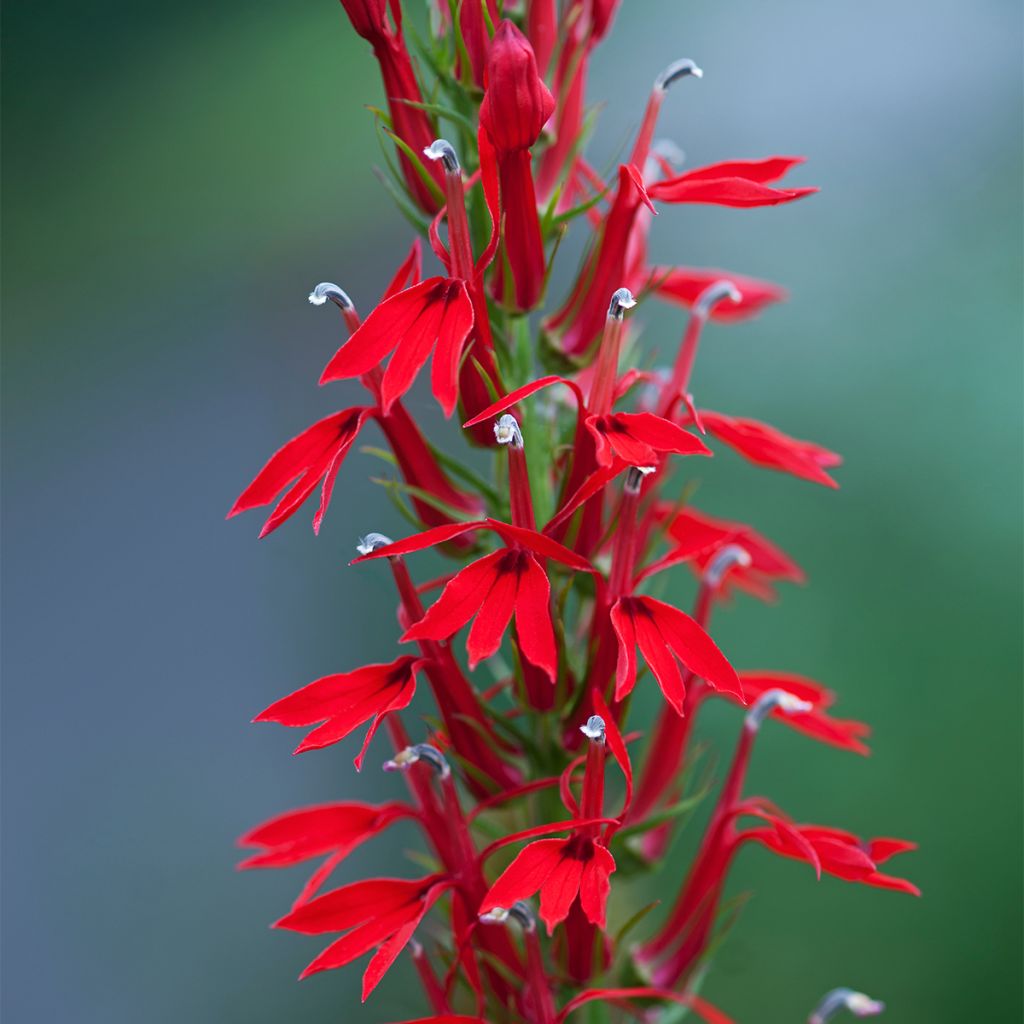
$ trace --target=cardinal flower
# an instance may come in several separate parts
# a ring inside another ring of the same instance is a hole
[[[648,566],[639,574],[638,579],[644,579],[681,562],[690,564],[697,576],[701,579],[720,551],[730,545],[736,545],[746,553],[748,559],[735,563],[719,585],[719,593],[726,597],[733,585],[764,600],[773,600],[776,595],[772,583],[778,579],[801,584],[807,579],[799,566],[780,548],[747,524],[716,518],[689,507],[672,515],[668,522],[667,533],[673,545],[664,556]],[[658,519],[664,519],[664,510],[659,509]]]
[[[487,87],[480,111],[480,124],[487,134],[498,166],[503,244],[512,279],[515,307],[524,310],[531,308],[540,297],[545,277],[545,261],[531,163],[530,151],[554,108],[554,99],[539,74],[534,53],[528,39],[507,19],[499,25],[491,45],[487,69]]]
[[[730,281],[739,293],[738,301],[715,303],[708,312],[711,320],[731,321],[743,319],[756,315],[767,305],[785,300],[787,294],[785,289],[771,283],[723,270],[685,267],[656,267],[650,273],[656,295],[663,300],[691,307],[706,289],[719,281]]]
[[[308,899],[319,890],[328,876],[354,849],[398,820],[416,815],[413,809],[406,804],[395,802],[377,805],[349,801],[317,805],[293,810],[277,816],[252,829],[239,838],[238,846],[258,849],[238,865],[239,869],[288,867],[318,856],[329,855],[303,888],[296,901],[296,905]]]
[[[765,693],[774,690],[783,690],[809,705],[807,710],[795,711],[776,708],[771,712],[771,717],[808,736],[829,745],[867,755],[869,750],[863,741],[870,735],[870,727],[857,721],[834,718],[828,710],[835,702],[835,694],[815,681],[793,673],[742,671],[739,676],[744,696],[749,702],[754,702]],[[733,698],[732,694],[723,691],[723,696]]]
[[[732,693],[742,702],[743,692],[736,672],[711,638],[689,615],[665,603],[647,596],[626,596],[619,599],[611,608],[611,623],[618,641],[615,697],[618,702],[633,690],[637,671],[635,648],[639,648],[669,704],[682,715],[685,689],[677,660],[689,671],[716,689]]]
[[[811,863],[818,871],[833,875],[847,881],[919,895],[919,888],[907,880],[878,872],[878,866],[898,854],[915,850],[916,843],[898,839],[880,838],[865,841],[848,831],[817,825],[794,825],[774,809],[768,810],[762,805],[757,807],[747,807],[741,813],[753,814],[767,821],[769,827],[746,830],[740,833],[740,841],[756,841],[782,856]]]
[[[356,882],[331,891],[301,904],[275,923],[274,927],[311,935],[338,932],[347,933],[330,945],[305,968],[299,978],[304,978],[320,971],[341,967],[376,948],[363,977],[362,997],[365,1001],[411,938],[417,926],[433,904],[453,883],[439,874],[418,880],[406,880],[383,878]]]
[[[401,641],[448,639],[475,616],[467,641],[470,669],[496,652],[514,613],[520,650],[530,663],[544,670],[553,682],[557,675],[557,655],[550,610],[550,584],[541,560],[552,559],[575,571],[594,572],[591,564],[560,544],[534,531],[491,519],[429,530],[380,548],[356,560],[402,555],[440,544],[473,530],[488,529],[498,534],[507,546],[472,562],[449,580],[440,596],[421,619],[406,631]]]
[[[803,157],[771,157],[766,159],[730,161],[702,167],[653,183],[647,190],[650,199],[673,203],[698,203],[740,207],[775,205],[792,201],[816,192],[818,188],[808,187],[788,189],[770,187],[770,183],[777,181],[796,165],[803,162]]]
[[[279,700],[258,715],[253,721],[272,722],[294,727],[317,725],[299,744],[294,753],[321,748],[338,742],[367,721],[371,723],[354,763],[360,770],[369,744],[384,718],[389,714],[407,707],[412,701],[416,687],[416,675],[423,663],[413,656],[404,656],[391,663],[369,665],[351,672],[325,676]]]
[[[402,291],[378,305],[329,362],[320,379],[321,384],[361,376],[376,368],[388,354],[392,353],[381,383],[381,404],[385,413],[409,389],[433,350],[432,391],[447,416],[452,414],[458,398],[458,368],[463,349],[474,323],[473,307],[464,282],[460,279],[435,277],[428,279]]]
[[[817,444],[792,438],[773,427],[755,420],[729,416],[701,410],[700,419],[707,432],[726,444],[754,464],[779,471],[832,488],[838,488],[838,484],[825,470],[841,464],[841,456]]]
[[[605,928],[605,907],[610,887],[610,875],[616,869],[612,854],[597,840],[585,835],[573,835],[566,839],[543,839],[531,843],[521,851],[487,893],[480,908],[482,915],[498,907],[507,908],[518,900],[529,898],[540,891],[540,914],[550,935],[556,925],[568,916],[571,907],[578,895],[584,915],[600,928]]]
[[[314,518],[314,530],[318,531],[331,497],[335,480],[343,462],[366,421],[374,413],[371,407],[356,407],[332,414],[318,421],[288,442],[274,454],[236,501],[228,514],[229,518],[246,511],[272,503],[282,490],[292,485],[278,502],[261,530],[260,537],[265,537],[293,515],[320,484],[321,488],[320,504]]]

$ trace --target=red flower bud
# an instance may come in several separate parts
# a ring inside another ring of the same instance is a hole
[[[487,72],[487,89],[480,111],[480,119],[499,154],[528,149],[535,144],[555,105],[553,97],[538,72],[534,51],[526,37],[510,21],[503,21],[498,28],[491,46]]]

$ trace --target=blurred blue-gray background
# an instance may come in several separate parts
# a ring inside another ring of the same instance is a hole
[[[336,278],[368,309],[408,243],[408,231],[370,172],[378,154],[366,105],[382,97],[371,55],[332,0],[50,4],[12,0],[4,6],[3,173],[3,1009],[5,1022],[384,1021],[416,1016],[419,1004],[402,968],[360,1009],[356,968],[293,982],[321,942],[266,929],[288,905],[302,874],[235,874],[233,838],[256,821],[298,803],[400,792],[396,779],[351,773],[351,745],[292,759],[295,735],[247,721],[274,698],[321,674],[393,656],[395,631],[388,579],[344,568],[358,533],[406,529],[369,477],[375,460],[351,455],[322,536],[313,539],[307,510],[259,545],[257,518],[223,523],[228,505],[279,442],[357,393],[312,385],[339,340],[337,319],[305,304],[312,283]],[[919,839],[922,849],[898,865],[925,889],[924,900],[814,879],[807,868],[752,850],[736,866],[736,888],[756,891],[704,992],[741,1023],[799,1021],[824,989],[846,983],[887,1000],[893,1022],[1019,1021],[1021,1012],[1021,9],[1012,0],[790,0],[786,3],[624,0],[614,35],[593,69],[590,101],[605,103],[595,155],[609,159],[636,123],[654,72],[679,55],[696,57],[707,75],[670,95],[661,125],[695,163],[796,151],[811,159],[793,180],[823,187],[811,201],[768,211],[666,209],[654,225],[657,256],[763,276],[788,285],[793,300],[742,326],[709,329],[694,385],[708,407],[760,417],[845,454],[838,494],[756,470],[727,455],[705,473],[700,500],[709,511],[749,519],[795,554],[812,579],[770,609],[745,601],[718,617],[715,633],[738,666],[803,671],[840,691],[842,712],[875,724],[870,760],[822,749],[785,730],[765,730],[752,778],[797,818]],[[406,872],[402,835],[360,850],[341,877],[376,868]],[[650,341],[664,350],[679,334],[678,312],[640,310]],[[724,706],[706,715],[701,734],[718,745],[731,743],[738,717]],[[412,401],[452,452],[462,444],[421,395]]]

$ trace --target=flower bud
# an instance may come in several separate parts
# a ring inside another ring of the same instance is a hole
[[[535,144],[546,122],[554,110],[555,101],[538,72],[535,55],[530,43],[514,24],[506,20],[500,24],[491,45],[488,64],[487,87],[480,111],[480,120],[499,153],[526,150]]]

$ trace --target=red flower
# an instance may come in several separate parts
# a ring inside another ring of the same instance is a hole
[[[260,537],[268,535],[296,512],[318,485],[322,484],[320,504],[313,520],[314,532],[318,531],[330,501],[337,474],[360,430],[373,411],[370,407],[356,407],[332,414],[317,422],[289,441],[274,454],[232,506],[227,519],[248,510],[270,504],[282,490],[294,481],[293,485],[280,500],[261,530]]]
[[[835,703],[835,694],[812,680],[795,674],[779,672],[740,672],[739,677],[746,700],[753,704],[763,693],[774,689],[783,690],[813,706],[808,712],[777,709],[772,710],[771,717],[806,735],[832,746],[866,755],[870,752],[863,740],[870,735],[870,727],[861,722],[834,718],[827,711]],[[724,693],[726,697],[732,698],[732,694]]]
[[[407,805],[395,802],[377,806],[352,801],[316,805],[285,812],[255,827],[239,838],[238,846],[262,848],[261,852],[252,854],[237,866],[241,869],[290,866],[326,853],[345,855],[399,818],[413,814]]]
[[[297,906],[273,926],[312,935],[343,931],[348,932],[325,949],[302,972],[300,980],[323,970],[344,966],[373,949],[377,950],[364,972],[362,996],[364,1002],[410,939],[417,926],[433,904],[452,884],[442,876],[435,875],[420,880],[374,879],[353,883],[331,891]]]
[[[615,869],[615,862],[608,850],[597,840],[580,834],[564,839],[545,839],[531,843],[521,851],[486,894],[480,908],[481,915],[498,907],[507,908],[518,900],[529,898],[539,891],[541,896],[540,915],[550,935],[555,926],[566,918],[577,895],[586,918],[600,928],[605,928],[605,907],[610,888],[610,875]]]
[[[881,838],[864,841],[851,832],[817,825],[792,825],[776,811],[766,810],[762,804],[755,809],[745,806],[741,813],[753,814],[768,821],[772,827],[743,831],[739,839],[756,841],[780,855],[810,863],[819,870],[848,881],[920,895],[918,887],[904,879],[880,873],[876,867],[897,854],[917,849],[916,843],[897,839]]]
[[[618,656],[615,697],[617,702],[631,692],[636,680],[636,664],[635,647],[639,648],[666,698],[679,714],[683,713],[684,684],[676,659],[689,671],[717,689],[733,693],[742,701],[742,688],[735,671],[711,638],[689,615],[667,604],[646,596],[621,597],[611,609],[611,620],[618,642]]]
[[[838,488],[838,483],[824,470],[842,464],[841,456],[814,443],[793,438],[766,424],[750,419],[739,418],[701,410],[700,418],[707,431],[756,465],[780,471],[833,488]]]
[[[776,595],[771,582],[779,579],[802,584],[806,578],[799,566],[780,548],[746,524],[712,517],[689,507],[671,517],[667,532],[674,544],[668,553],[644,569],[638,576],[639,581],[681,562],[690,563],[698,577],[702,577],[721,549],[729,545],[737,545],[747,553],[750,562],[734,564],[721,582],[719,590],[724,597],[734,585],[764,600],[773,600]]]
[[[339,802],[303,808],[287,812],[261,824],[239,838],[238,846],[262,848],[261,852],[252,854],[238,865],[239,869],[287,867],[324,854],[330,854],[299,894],[295,905],[304,902],[318,891],[332,871],[358,846],[396,821],[416,814],[410,806],[396,802],[376,806],[357,802]]]
[[[274,703],[255,718],[257,722],[275,722],[286,726],[301,727],[320,723],[299,744],[294,753],[322,748],[340,741],[361,725],[372,719],[361,749],[354,762],[357,770],[361,768],[369,743],[385,717],[390,713],[408,707],[415,693],[415,678],[423,662],[411,656],[403,656],[391,663],[366,666],[351,672],[322,677]]]
[[[587,561],[541,533],[490,520],[429,530],[378,549],[355,561],[406,554],[442,543],[471,530],[489,529],[499,534],[508,546],[469,564],[449,580],[440,596],[423,617],[404,633],[402,641],[447,639],[476,616],[467,641],[470,669],[496,652],[514,612],[520,649],[530,663],[544,670],[554,682],[557,675],[557,656],[549,606],[550,585],[540,560],[551,558],[577,571],[594,571]]]
[[[380,303],[329,362],[320,379],[320,384],[361,376],[374,369],[388,354],[393,352],[381,382],[381,406],[385,413],[409,389],[433,350],[432,390],[447,416],[452,414],[458,398],[458,370],[463,348],[474,324],[473,307],[464,282],[458,279],[434,277],[406,289]]]
[[[651,273],[656,295],[667,301],[676,302],[691,308],[704,290],[719,281],[725,280],[731,282],[740,291],[739,301],[715,303],[710,310],[710,319],[725,321],[739,320],[755,315],[767,305],[785,300],[787,294],[785,289],[773,284],[723,270],[685,267],[656,267]]]
[[[554,108],[554,100],[538,72],[534,53],[529,40],[507,19],[499,25],[491,45],[487,74],[487,88],[480,110],[480,122],[489,137],[498,168],[503,243],[514,286],[514,305],[521,310],[530,309],[540,297],[545,277],[545,261],[529,150],[535,143]],[[499,277],[496,281],[499,296],[504,286]],[[492,155],[482,149],[481,158]]]
[[[678,176],[653,183],[647,190],[650,199],[673,203],[699,203],[741,207],[773,205],[792,201],[816,192],[818,188],[777,189],[768,184],[781,178],[794,166],[804,161],[803,157],[773,157],[755,161],[729,161],[691,170]]]
[[[640,467],[657,465],[659,453],[674,453],[684,455],[712,455],[706,446],[695,436],[668,420],[649,412],[635,413],[613,413],[607,416],[589,416],[585,423],[595,440],[597,462],[603,467],[611,466],[617,457],[627,464]]]

